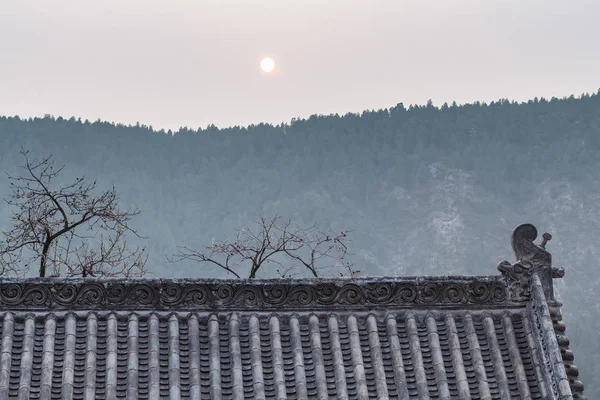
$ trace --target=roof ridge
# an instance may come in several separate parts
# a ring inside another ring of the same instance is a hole
[[[569,357],[565,357],[568,350],[568,340],[564,334],[564,325],[559,322],[560,306],[553,306],[551,310],[544,293],[544,286],[535,272],[532,277],[532,302],[530,306],[533,328],[538,331],[538,336],[542,342],[540,348],[545,372],[551,380],[549,389],[559,398],[568,398],[585,399],[582,382],[578,380],[578,369],[572,363],[574,358],[571,352]]]
[[[500,275],[483,277],[439,277],[362,279],[310,281],[266,281],[162,280],[145,281],[135,280],[90,280],[58,281],[50,279],[38,280],[0,280],[0,307],[15,310],[85,310],[89,311],[101,309],[122,310],[292,310],[334,310],[340,307],[348,308],[379,307],[406,307],[433,306],[446,307],[459,306],[489,307],[524,306],[522,301],[515,301],[508,296],[506,278]]]

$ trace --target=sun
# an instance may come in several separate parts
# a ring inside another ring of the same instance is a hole
[[[269,57],[266,57],[260,60],[260,68],[263,72],[267,73],[271,73],[275,70],[276,64],[273,58]]]

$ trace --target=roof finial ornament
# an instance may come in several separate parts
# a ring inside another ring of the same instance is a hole
[[[543,234],[543,240],[541,244],[540,245],[544,250],[548,240],[549,242],[552,238],[552,236],[551,234],[546,232],[546,233]]]
[[[526,261],[531,263],[534,268],[537,268],[551,265],[551,255],[545,250],[545,246],[552,236],[546,232],[543,236],[543,240],[541,245],[536,245],[534,242],[537,238],[538,233],[536,227],[531,224],[522,224],[515,228],[511,236],[511,244],[515,254],[517,262],[521,262]]]
[[[511,298],[516,301],[525,301],[529,299],[530,291],[531,277],[533,273],[537,273],[545,289],[547,299],[553,299],[553,291],[552,278],[560,277],[564,276],[564,269],[552,268],[552,256],[546,249],[546,244],[552,239],[552,235],[546,232],[542,236],[542,242],[538,245],[533,242],[537,239],[538,233],[536,227],[531,224],[528,223],[517,226],[511,236],[511,245],[516,257],[516,263],[512,263],[505,261],[499,264],[498,268],[506,277],[508,281],[509,293]]]

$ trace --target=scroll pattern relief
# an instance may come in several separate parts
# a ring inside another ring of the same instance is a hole
[[[320,281],[295,283],[291,280],[285,283],[244,281],[223,283],[195,281],[181,282],[163,280],[151,281],[78,281],[74,283],[43,280],[27,281],[0,281],[0,307],[14,309],[50,308],[57,309],[150,309],[154,310],[193,309],[240,309],[252,307],[260,307],[266,309],[292,308],[307,309],[334,309],[338,307],[366,306],[415,305],[506,304],[507,299],[505,282],[499,277],[454,279],[450,278],[427,279],[361,280],[336,281],[328,283]]]

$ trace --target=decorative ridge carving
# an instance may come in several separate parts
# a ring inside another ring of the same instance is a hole
[[[556,268],[552,267],[552,256],[546,249],[547,242],[552,239],[552,235],[546,232],[542,236],[542,242],[538,245],[533,242],[537,239],[538,231],[534,225],[527,223],[516,227],[511,235],[511,245],[516,257],[516,263],[512,264],[506,260],[498,264],[497,268],[502,274],[506,278],[510,299],[517,302],[528,301],[530,297],[531,285],[531,278],[533,273],[537,273],[542,282],[547,300],[554,301],[552,278],[562,278],[564,275],[564,268]]]
[[[529,261],[534,267],[546,266],[551,264],[551,255],[545,250],[545,246],[552,237],[549,233],[544,233],[542,242],[540,245],[536,245],[534,241],[537,237],[538,232],[534,225],[527,223],[516,227],[511,235],[511,245],[515,254],[517,261]]]
[[[497,268],[502,274],[506,278],[509,296],[514,301],[518,301],[520,302],[529,300],[531,291],[530,287],[531,285],[531,268],[526,264],[524,265],[518,262],[512,265],[509,261],[504,261],[498,264]]]
[[[7,310],[171,310],[287,310],[352,309],[373,307],[434,306],[504,306],[513,304],[506,296],[506,282],[499,276],[481,277],[442,277],[288,280],[194,280],[162,279],[158,280],[38,279],[0,279],[0,308]]]

